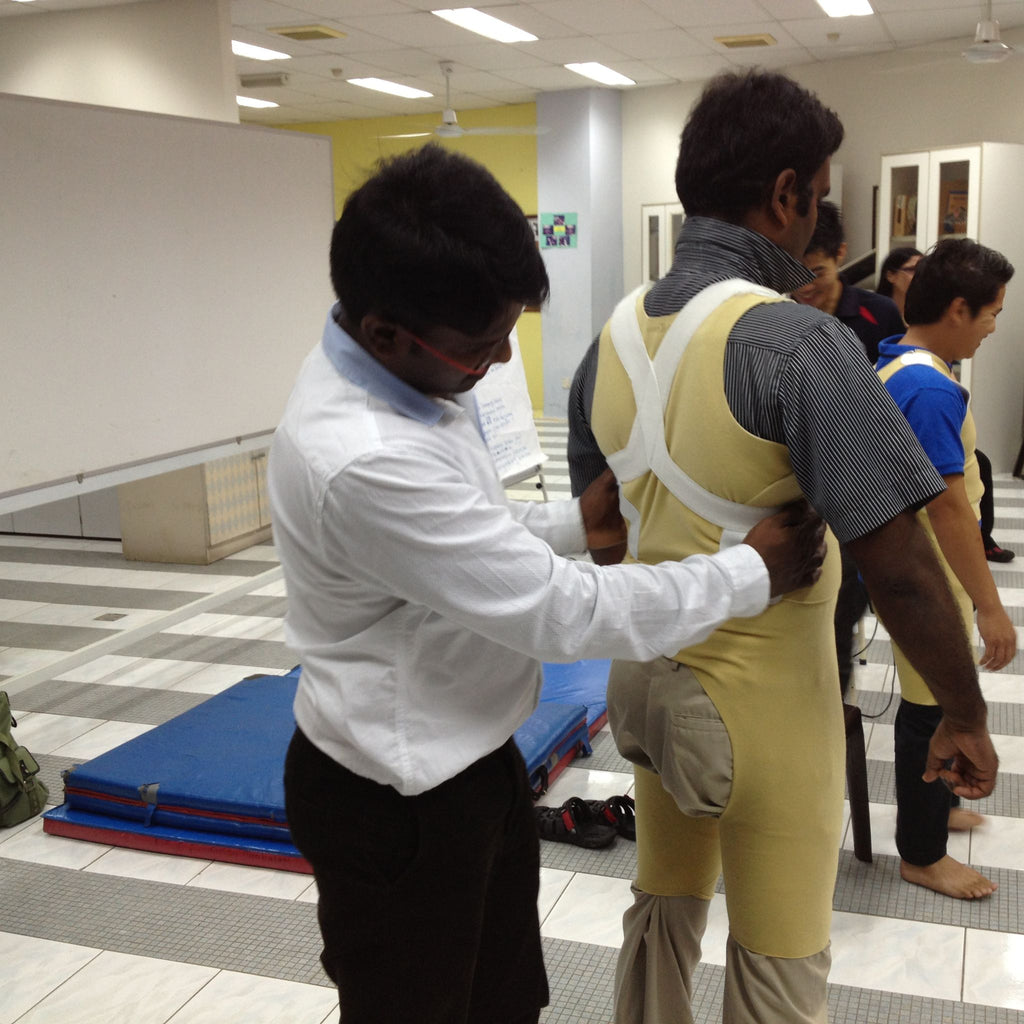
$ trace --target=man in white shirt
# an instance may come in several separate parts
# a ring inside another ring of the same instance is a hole
[[[295,844],[312,865],[317,883],[325,969],[338,986],[344,1024],[534,1024],[548,997],[536,907],[540,855],[526,773],[511,735],[535,709],[541,684],[540,662],[616,656],[646,661],[700,640],[728,618],[758,614],[774,596],[817,580],[824,552],[820,523],[802,507],[792,507],[756,525],[742,544],[720,553],[662,565],[604,566],[559,557],[590,547],[599,563],[621,559],[625,537],[614,479],[606,473],[575,502],[509,503],[479,432],[468,393],[492,364],[510,358],[509,335],[524,306],[545,300],[549,283],[530,228],[518,207],[483,167],[434,145],[388,161],[349,198],[332,237],[331,274],[338,297],[321,340],[303,366],[270,452],[269,483],[275,534],[288,588],[287,637],[303,666],[295,703],[297,727],[285,768],[287,814]]]

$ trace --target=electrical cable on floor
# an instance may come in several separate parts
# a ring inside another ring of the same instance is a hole
[[[885,683],[889,682],[889,695],[888,700],[884,708],[876,714],[866,714],[862,711],[862,718],[869,719],[878,719],[885,715],[892,705],[895,694],[895,687],[896,675],[894,657],[887,667],[882,690],[885,691]],[[879,620],[876,614],[872,632],[862,648],[852,655],[852,659],[859,659],[868,649],[876,638],[879,626]]]

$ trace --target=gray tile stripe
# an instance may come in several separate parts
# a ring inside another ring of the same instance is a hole
[[[5,909],[4,929],[26,935],[137,955],[190,963],[310,984],[329,985],[317,960],[320,947],[314,905],[293,902],[119,878],[6,860],[0,873],[0,900]],[[553,1000],[541,1018],[544,1024],[603,1024],[610,1020],[615,949],[545,938],[544,947]],[[832,985],[828,986],[831,1024],[1023,1024],[1022,1012]],[[725,969],[702,963],[694,973],[695,1019],[701,1024],[716,1024],[719,1019]]]
[[[208,700],[208,695],[177,691],[53,680],[36,685],[17,694],[12,700],[17,709],[24,712],[39,712],[157,726]]]
[[[190,565],[136,561],[126,559],[118,552],[28,547],[0,546],[0,562],[40,564],[54,564],[68,566],[125,570],[156,571],[188,575],[214,575],[254,576],[274,566],[275,562],[238,559],[223,559],[208,565]]]
[[[113,608],[123,609],[170,610],[195,600],[197,592],[82,585],[66,583],[0,579],[0,599],[17,600],[36,603],[82,606],[94,606],[98,609]]]
[[[0,622],[0,647],[14,647],[38,650],[74,651],[119,633],[118,629],[67,625],[56,625],[21,622]]]
[[[4,908],[2,928],[6,931],[130,954],[189,963],[312,984],[330,985],[319,963],[320,942],[315,905],[275,899],[109,876],[3,859],[0,874],[0,903]]]
[[[117,652],[122,655],[132,657],[176,659],[217,664],[258,665],[287,672],[298,663],[298,657],[282,642],[218,637],[190,636],[178,634],[160,633],[129,645]]]

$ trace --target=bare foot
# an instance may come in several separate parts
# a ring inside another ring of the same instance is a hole
[[[924,867],[912,865],[901,859],[900,872],[904,880],[920,885],[951,897],[963,899],[974,899],[989,896],[999,887],[969,866],[959,862],[947,855],[931,865]]]
[[[948,831],[967,831],[985,823],[984,816],[974,811],[961,807],[952,807],[949,812]]]

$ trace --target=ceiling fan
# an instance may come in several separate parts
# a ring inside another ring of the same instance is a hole
[[[973,43],[965,49],[959,51],[947,46],[916,47],[903,53],[939,53],[943,56],[912,62],[902,62],[897,65],[877,70],[877,74],[903,74],[915,72],[922,68],[944,63],[952,63],[963,60],[973,64],[989,64],[1002,62],[1008,58],[1024,55],[1023,51],[1001,41],[999,22],[992,18],[992,1],[987,0],[985,7],[985,18],[978,21]]]
[[[994,63],[1003,61],[1015,52],[1014,47],[1001,41],[999,22],[992,19],[992,0],[987,0],[987,16],[985,20],[979,21],[976,30],[975,41],[962,54],[965,60],[972,63]]]
[[[443,111],[441,123],[429,131],[425,131],[378,136],[384,139],[413,138],[434,135],[441,138],[460,138],[467,135],[534,135],[546,133],[547,128],[534,125],[482,127],[464,128],[458,122],[456,113],[451,104],[450,92],[451,78],[454,68],[453,62],[442,61],[439,66],[445,78],[445,107]]]

